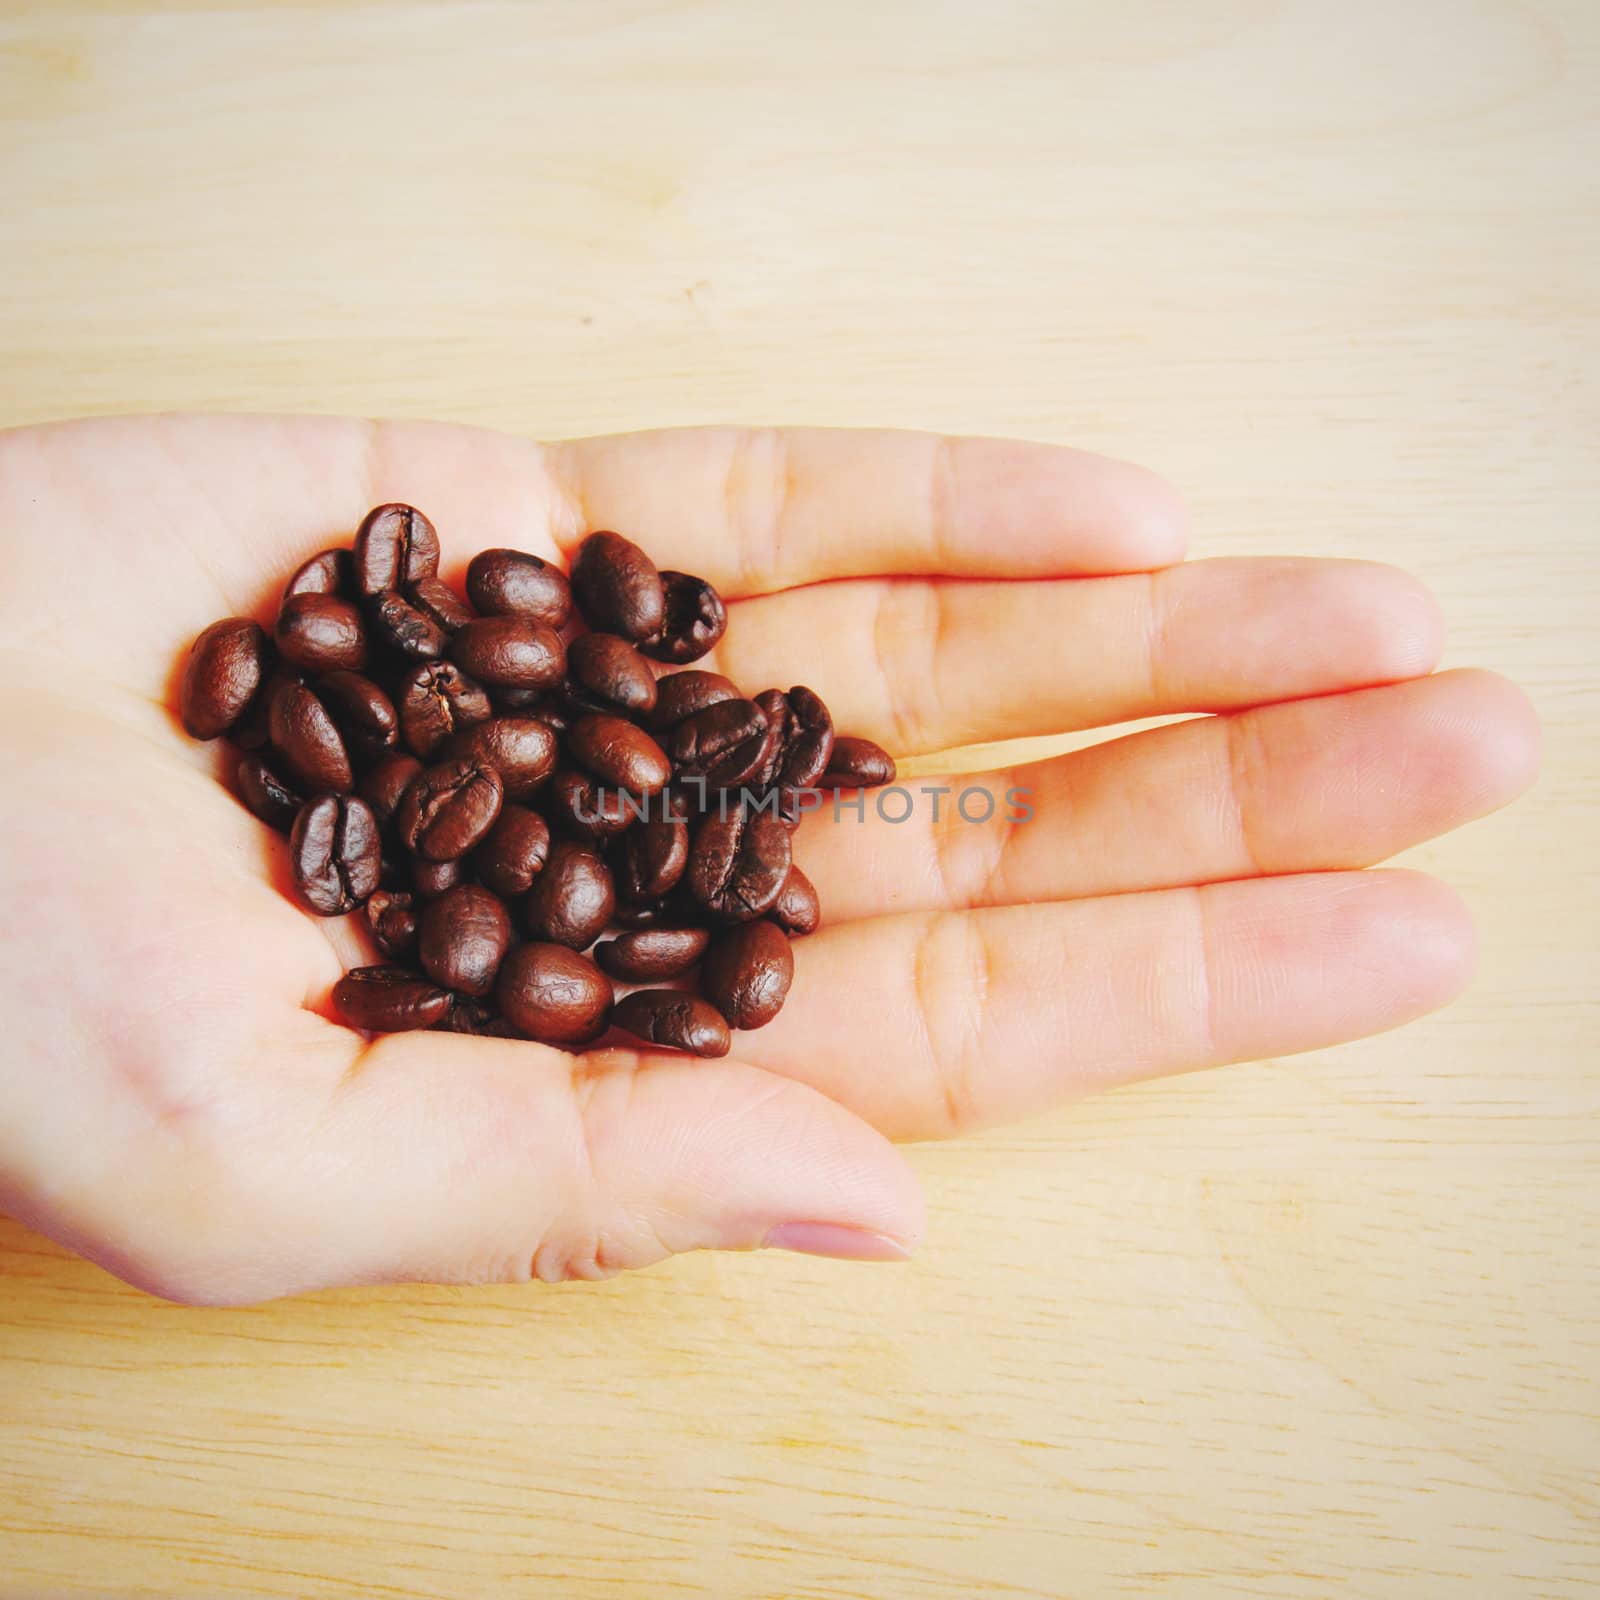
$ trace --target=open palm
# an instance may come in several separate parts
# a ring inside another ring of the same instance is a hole
[[[104,421],[0,434],[1,649],[0,896],[10,912],[1,931],[0,1204],[134,1282],[179,1299],[236,1302],[327,1284],[407,1278],[478,1281],[594,1276],[687,1249],[775,1244],[862,1256],[899,1254],[922,1230],[918,1188],[889,1140],[947,1135],[1136,1077],[1312,1048],[1400,1023],[1452,997],[1471,966],[1471,926],[1450,891],[1413,873],[1355,871],[1508,800],[1532,778],[1538,735],[1521,694],[1487,673],[1428,674],[1441,643],[1434,603],[1403,573],[1357,562],[1180,561],[1183,521],[1168,491],[1141,470],[1053,447],[884,433],[697,430],[546,445],[436,425],[211,418]],[[587,531],[606,526],[638,538],[663,565],[704,574],[734,603],[713,666],[749,690],[805,682],[831,705],[838,725],[904,755],[1177,712],[1218,711],[1012,772],[954,781],[1030,791],[1033,820],[973,822],[921,795],[907,821],[808,819],[795,854],[822,894],[824,930],[796,944],[796,982],[784,1013],[717,1063],[622,1049],[571,1056],[533,1044],[431,1032],[366,1040],[332,1020],[327,996],[344,968],[370,958],[354,927],[307,917],[287,895],[284,846],[222,787],[218,751],[188,742],[171,711],[176,667],[194,634],[221,614],[271,615],[283,578],[314,550],[347,540],[366,507],[393,499],[421,505],[439,528],[449,578],[480,548],[505,544],[563,560]]]

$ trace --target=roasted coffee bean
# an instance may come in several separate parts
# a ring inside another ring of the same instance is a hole
[[[451,658],[478,682],[486,686],[544,690],[560,684],[565,674],[565,650],[558,635],[544,624],[525,616],[490,616],[473,621],[453,636],[448,647]]]
[[[581,709],[637,717],[648,713],[655,707],[657,699],[656,680],[646,659],[626,640],[615,634],[591,633],[574,640],[567,650],[568,701]]]
[[[828,767],[834,746],[834,728],[830,712],[819,696],[803,685],[790,688],[787,695],[788,715],[781,766],[774,781],[785,791],[814,787]]]
[[[667,747],[674,770],[683,775],[703,777],[714,787],[722,787],[731,774],[749,773],[759,763],[767,732],[767,721],[761,709],[751,700],[723,700],[684,717],[673,727]],[[730,781],[735,785],[743,779],[735,775]]]
[[[603,971],[625,982],[644,983],[678,977],[690,970],[703,956],[711,938],[706,929],[693,927],[656,927],[630,932],[596,945],[593,955]]]
[[[814,786],[823,790],[873,787],[892,783],[896,775],[896,766],[892,757],[880,746],[868,739],[841,735],[835,737],[826,770],[819,776]]]
[[[243,752],[263,751],[270,742],[270,709],[274,696],[286,683],[304,683],[304,675],[297,669],[280,664],[270,672],[242,715],[227,733],[229,740]]]
[[[664,594],[665,619],[661,633],[640,645],[644,653],[657,660],[681,665],[700,659],[714,647],[727,630],[727,615],[724,603],[713,586],[700,577],[664,568],[659,574]]]
[[[452,990],[476,997],[487,995],[492,989],[501,962],[511,942],[511,922],[505,906],[495,894],[477,885],[461,884],[427,904],[418,920],[418,955],[423,970],[438,983]]]
[[[794,962],[787,935],[771,921],[752,921],[718,934],[712,941],[703,961],[700,978],[701,992],[734,1029],[758,1029],[773,1020],[781,1010],[793,980]]]
[[[577,719],[569,730],[566,747],[574,760],[604,785],[639,795],[653,795],[665,787],[672,774],[672,765],[663,749],[646,733],[621,717],[592,713]]]
[[[787,696],[774,688],[756,695],[755,702],[766,720],[766,731],[758,757],[752,768],[739,782],[755,791],[765,791],[775,783],[783,758],[785,746],[793,716]]]
[[[474,619],[474,614],[449,585],[434,576],[412,584],[405,591],[406,597],[416,609],[425,615],[447,635],[452,635]]]
[[[519,804],[506,803],[495,823],[473,854],[471,862],[481,881],[495,893],[508,900],[527,893],[548,858],[551,840],[548,824],[543,817]]]
[[[820,901],[814,886],[798,865],[792,865],[789,874],[777,899],[767,915],[791,937],[807,936],[817,930],[821,920]]]
[[[356,791],[371,807],[382,828],[388,826],[406,789],[422,769],[422,763],[414,756],[404,752],[394,752],[381,759],[356,785]]]
[[[281,607],[274,635],[280,653],[285,660],[308,671],[363,670],[368,658],[367,635],[359,609],[352,603],[332,595],[305,593],[292,596]]]
[[[297,816],[290,834],[290,860],[294,883],[304,905],[320,916],[342,915],[361,905],[377,886],[380,872],[380,840],[377,820],[364,801],[349,795],[321,794],[306,802]]]
[[[440,552],[438,534],[427,517],[413,507],[399,503],[387,503],[369,511],[356,535],[353,551],[353,565],[357,591],[368,599],[393,590],[400,590],[436,575]]]
[[[401,891],[390,891],[380,887],[369,896],[363,909],[370,933],[379,951],[391,962],[404,962],[414,959],[418,933],[418,922],[412,894]]]
[[[744,698],[732,681],[720,674],[698,669],[669,674],[657,680],[657,697],[654,709],[641,719],[647,730],[658,735],[669,731],[685,718],[714,704]]]
[[[541,803],[551,823],[562,831],[590,841],[598,841],[623,833],[635,824],[643,807],[639,800],[620,789],[602,786],[594,777],[575,768],[562,768],[553,775],[541,798]]]
[[[497,714],[510,713],[533,713],[536,709],[551,703],[550,691],[497,686],[489,692]]]
[[[633,903],[659,898],[674,889],[682,878],[688,861],[690,837],[689,823],[683,815],[675,815],[663,808],[653,808],[647,818],[628,830],[621,842],[618,895]]]
[[[557,737],[537,714],[495,717],[456,732],[438,748],[442,759],[479,759],[494,767],[500,775],[507,800],[525,800],[540,791],[555,769],[558,754]]]
[[[186,661],[179,688],[179,717],[186,731],[195,739],[210,740],[226,733],[245,716],[262,687],[271,663],[271,648],[264,630],[250,618],[234,617],[212,624],[197,637]]]
[[[321,791],[344,793],[353,786],[353,772],[347,748],[335,722],[317,694],[301,683],[290,681],[278,687],[269,709],[269,729],[271,744],[291,779],[309,793]]]
[[[295,571],[285,585],[282,597],[283,602],[298,594],[322,594],[351,599],[355,592],[351,552],[343,547],[325,550],[310,558]]]
[[[499,814],[503,798],[503,784],[497,771],[483,760],[467,758],[425,768],[408,787],[395,814],[396,835],[406,847],[430,861],[454,860],[469,851],[486,835]]]
[[[572,594],[567,578],[558,568],[536,556],[500,547],[483,551],[473,559],[467,570],[466,585],[469,601],[483,615],[522,614],[557,630],[571,618]]]
[[[534,882],[523,904],[524,927],[532,938],[584,950],[609,924],[616,902],[612,874],[598,851],[585,843],[563,840],[553,843],[546,865]]]
[[[410,750],[421,757],[432,757],[459,730],[483,723],[491,716],[492,707],[486,691],[451,662],[424,663],[411,670],[402,681],[398,696],[398,717],[404,742]]]
[[[692,842],[684,880],[696,902],[721,920],[737,923],[759,917],[775,903],[792,866],[792,850],[789,832],[773,813],[736,805],[712,811],[702,820]]]
[[[636,644],[658,637],[665,623],[665,599],[660,574],[653,561],[637,545],[613,532],[601,531],[589,535],[580,545],[572,563],[571,586],[578,608],[591,629],[619,634]]]
[[[399,593],[387,592],[371,599],[368,612],[372,636],[394,654],[412,661],[429,661],[438,659],[444,654],[450,636],[433,618]]]
[[[513,946],[502,962],[496,986],[496,1000],[504,1016],[526,1037],[549,1044],[574,1045],[589,1043],[604,1033],[612,998],[612,985],[590,959],[561,944],[538,942]]]
[[[460,859],[438,862],[430,861],[418,856],[410,856],[408,860],[408,879],[417,899],[424,902],[430,901],[449,891],[464,881],[466,869],[464,860]]]
[[[559,738],[564,738],[570,727],[572,718],[564,706],[536,702],[528,707],[525,714],[543,723]]]
[[[289,786],[261,756],[252,754],[241,758],[235,771],[241,797],[250,811],[258,818],[280,832],[288,833],[304,801],[304,796]]]
[[[616,1002],[610,1015],[613,1025],[653,1044],[709,1058],[725,1056],[732,1045],[728,1025],[714,1006],[688,993],[670,989],[646,989],[634,991]]]
[[[351,758],[363,764],[378,761],[394,750],[398,743],[399,731],[396,710],[388,696],[370,678],[354,672],[338,671],[324,674],[318,681],[315,691],[339,729]]]
[[[332,998],[336,1010],[347,1024],[371,1032],[396,1032],[427,1028],[438,1022],[448,1011],[452,1002],[449,992],[420,975],[399,967],[374,966],[352,969],[335,985]]]
[[[521,1038],[520,1034],[508,1020],[501,1016],[493,1002],[473,999],[462,995],[454,995],[448,1012],[433,1026],[439,1031],[486,1037]]]

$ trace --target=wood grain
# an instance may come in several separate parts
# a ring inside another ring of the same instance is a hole
[[[1496,666],[1530,687],[1548,726],[1547,774],[1528,803],[1414,855],[1464,888],[1483,924],[1482,976],[1448,1013],[1367,1044],[1116,1094],[1003,1133],[914,1153],[932,1199],[931,1240],[914,1267],[891,1272],[787,1259],[690,1259],[614,1284],[549,1291],[404,1289],[329,1295],[248,1311],[186,1311],[144,1299],[16,1225],[0,1223],[0,1595],[941,1597],[1589,1595],[1600,1580],[1600,1223],[1596,993],[1596,509],[1600,501],[1600,12],[1587,0],[1134,0],[1128,4],[426,3],[14,0],[0,9],[0,422],[174,406],[442,415],[546,435],[707,419],[898,423],[1069,440],[1163,466],[1194,501],[1198,551],[1373,555],[1415,567],[1443,596],[1455,660]]]

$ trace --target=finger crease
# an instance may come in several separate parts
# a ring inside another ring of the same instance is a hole
[[[1225,786],[1238,842],[1251,874],[1264,877],[1268,871],[1257,848],[1255,826],[1251,820],[1251,810],[1247,797],[1255,789],[1254,780],[1256,735],[1249,716],[1219,718],[1223,725],[1224,756],[1226,769]]]

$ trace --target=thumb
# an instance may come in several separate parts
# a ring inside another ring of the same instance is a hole
[[[610,1050],[577,1058],[526,1043],[428,1032],[379,1039],[337,1094],[319,1131],[300,1152],[317,1170],[296,1172],[296,1190],[316,1202],[306,1284],[415,1280],[476,1283],[605,1277],[686,1250],[781,1247],[862,1259],[904,1259],[921,1235],[925,1220],[917,1181],[896,1149],[867,1123],[804,1085],[735,1062],[706,1063],[671,1054]]]

